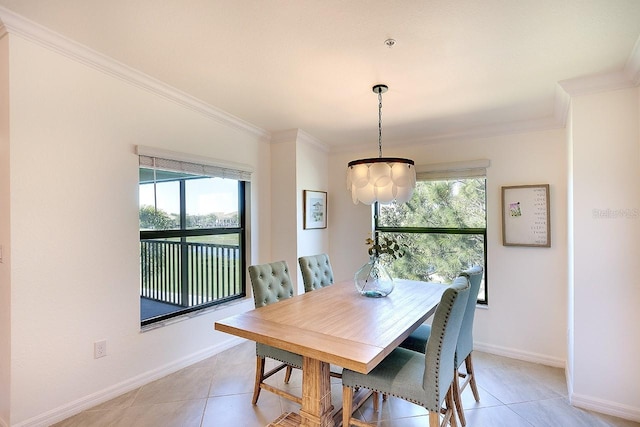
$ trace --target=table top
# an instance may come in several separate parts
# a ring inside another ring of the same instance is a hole
[[[380,298],[371,298],[359,295],[352,281],[344,281],[273,304],[220,320],[216,323],[214,329],[266,344],[362,373],[368,373],[416,328],[433,314],[447,285],[394,278],[395,288],[389,296]]]

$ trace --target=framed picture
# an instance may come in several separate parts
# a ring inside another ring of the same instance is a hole
[[[503,246],[551,247],[550,222],[549,184],[536,185],[502,186],[502,224]]]
[[[327,193],[323,191],[319,191],[303,190],[304,219],[303,223],[304,229],[321,229],[327,227]]]

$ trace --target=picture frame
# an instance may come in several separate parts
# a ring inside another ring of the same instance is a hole
[[[502,233],[504,246],[551,247],[550,218],[549,184],[503,186],[501,195],[502,211]]]
[[[304,216],[303,225],[304,229],[322,229],[327,228],[327,192],[323,191],[307,190],[303,190],[303,218]]]

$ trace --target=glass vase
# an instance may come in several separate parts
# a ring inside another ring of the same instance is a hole
[[[357,290],[362,295],[369,297],[384,297],[388,295],[393,291],[394,287],[393,279],[377,257],[371,257],[368,263],[362,266],[355,274],[354,279]]]

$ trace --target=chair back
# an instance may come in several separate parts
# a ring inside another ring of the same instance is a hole
[[[425,354],[425,369],[423,379],[423,386],[426,396],[426,403],[433,408],[440,408],[448,390],[454,378],[454,358],[456,346],[469,294],[470,287],[467,277],[459,276],[453,282],[445,291],[437,308],[433,319],[430,338],[427,343]]]
[[[327,286],[334,283],[334,276],[328,254],[321,254],[317,255],[300,257],[298,260],[301,269],[305,292],[307,292]]]
[[[255,306],[256,308],[263,307],[281,300],[291,298],[294,293],[293,285],[289,273],[288,267],[286,261],[280,261],[272,263],[248,266],[248,269],[252,286]]]
[[[483,275],[483,268],[480,266],[475,266],[462,272],[460,276],[465,276],[469,279],[470,287],[469,295],[458,339],[456,351],[456,368],[460,367],[466,358],[473,350],[473,327],[477,298]]]

